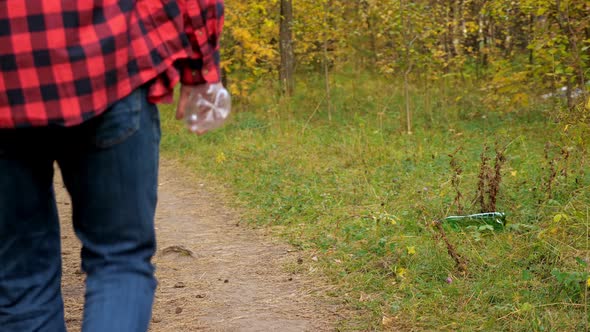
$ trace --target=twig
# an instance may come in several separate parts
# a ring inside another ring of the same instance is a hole
[[[325,98],[322,98],[310,116],[306,122],[302,130],[302,135],[304,134],[311,120],[314,116],[315,114],[319,109],[321,105]]]
[[[463,274],[463,275],[467,273],[467,265],[465,259],[459,254],[455,248],[450,242],[447,237],[442,225],[441,221],[434,221],[434,225],[438,231],[441,239],[445,242],[447,249],[448,254],[452,257],[455,262],[457,268],[459,272]]]

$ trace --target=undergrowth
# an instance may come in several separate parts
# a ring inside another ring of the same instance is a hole
[[[469,85],[431,90],[426,97],[419,86],[411,90],[411,104],[415,121],[413,135],[404,134],[403,97],[400,85],[370,77],[339,76],[334,79],[332,90],[333,119],[329,122],[321,82],[308,78],[298,86],[299,93],[289,100],[276,97],[273,87],[260,84],[247,101],[236,102],[233,118],[225,128],[201,137],[189,135],[173,117],[172,110],[162,109],[164,133],[162,145],[164,153],[185,162],[197,175],[228,185],[238,204],[247,210],[249,223],[272,227],[296,246],[313,253],[318,267],[337,286],[335,295],[367,313],[342,324],[341,330],[385,330],[393,328],[411,331],[577,331],[587,329],[588,249],[590,178],[588,167],[589,129],[582,124],[565,127],[551,120],[550,110],[541,105],[516,112],[491,112],[481,105],[481,93]],[[457,231],[446,229],[446,242],[442,240],[434,222],[450,214],[479,212],[486,207],[507,214],[508,225],[504,231],[470,227]],[[450,243],[467,267],[462,273],[446,246]]]

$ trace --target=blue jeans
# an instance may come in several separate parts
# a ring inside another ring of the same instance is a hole
[[[0,130],[0,332],[46,331],[53,332],[65,331],[62,296],[60,287],[61,275],[60,229],[53,187],[54,161],[60,166],[65,185],[72,199],[74,229],[83,246],[81,254],[83,271],[87,274],[86,285],[83,331],[112,332],[148,331],[156,283],[151,259],[155,251],[154,215],[156,206],[160,131],[158,111],[155,106],[147,102],[145,89],[141,88],[114,105],[102,115],[72,128],[53,127],[10,130]]]

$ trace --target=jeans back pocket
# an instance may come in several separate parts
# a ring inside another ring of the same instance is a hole
[[[93,136],[92,140],[94,145],[99,148],[108,148],[121,143],[138,131],[140,127],[141,112],[147,102],[144,88],[138,88],[126,97],[118,101],[110,107],[102,114],[95,119],[91,120],[89,124],[92,128]]]

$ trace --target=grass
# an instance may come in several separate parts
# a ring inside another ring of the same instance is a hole
[[[317,264],[338,288],[335,294],[352,306],[369,312],[342,323],[341,330],[386,330],[392,326],[409,331],[570,331],[587,329],[588,232],[590,193],[590,174],[588,170],[589,129],[582,125],[565,127],[550,120],[551,107],[543,105],[512,113],[492,112],[482,105],[480,91],[467,85],[456,88],[412,87],[411,100],[415,123],[412,135],[404,134],[403,94],[400,85],[377,78],[343,74],[334,78],[332,103],[334,107],[332,120],[328,122],[321,82],[312,77],[299,85],[299,93],[289,100],[277,98],[273,87],[260,84],[251,94],[247,103],[239,100],[232,120],[225,128],[201,137],[189,135],[173,117],[172,111],[163,110],[163,150],[166,155],[182,160],[199,176],[228,186],[237,203],[248,211],[248,221],[256,225],[272,227],[296,247],[314,252],[318,259]],[[459,273],[433,225],[434,221],[457,212],[453,202],[456,192],[451,183],[450,154],[460,147],[456,157],[463,171],[459,178],[466,213],[480,212],[473,200],[477,187],[481,153],[487,143],[492,149],[496,142],[506,149],[507,161],[502,170],[503,177],[498,198],[498,210],[507,214],[509,223],[506,231],[494,232],[484,229],[466,228],[459,232],[447,231],[447,237],[467,263],[467,273]]]

